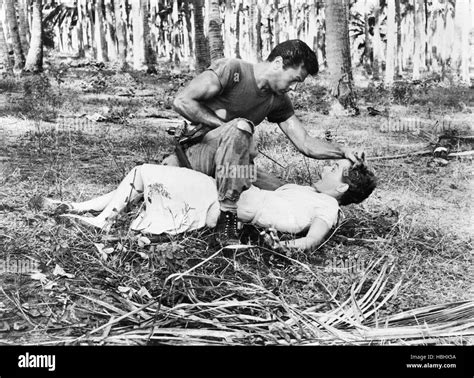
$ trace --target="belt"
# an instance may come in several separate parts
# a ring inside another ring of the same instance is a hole
[[[186,155],[185,149],[195,144],[200,142],[204,137],[211,129],[205,125],[201,124],[195,126],[193,130],[188,130],[188,124],[185,120],[183,123],[176,127],[171,127],[166,130],[168,134],[174,136],[175,152],[181,167],[185,167],[191,169],[193,169]]]

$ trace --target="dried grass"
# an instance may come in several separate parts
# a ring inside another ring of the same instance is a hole
[[[373,262],[358,282],[353,284],[350,297],[334,310],[323,312],[310,308],[304,309],[290,304],[260,285],[242,282],[238,284],[227,281],[222,282],[234,293],[248,299],[225,298],[207,302],[182,303],[169,307],[158,304],[157,298],[143,305],[130,300],[126,300],[134,310],[126,313],[102,302],[89,298],[111,312],[115,319],[78,338],[64,341],[68,344],[87,343],[131,344],[154,343],[177,345],[217,345],[276,344],[280,345],[349,344],[382,344],[408,342],[412,344],[426,344],[426,338],[431,344],[435,339],[474,336],[474,301],[465,301],[424,307],[375,320],[374,313],[396,293],[402,282],[400,281],[385,293],[383,289],[387,285],[392,263],[383,258]],[[368,291],[360,292],[371,271],[380,269]],[[146,313],[145,319],[137,325],[134,315],[140,312]],[[105,328],[110,329],[106,336],[98,337],[92,335]],[[180,275],[178,279],[189,280],[202,278],[191,275]],[[132,324],[126,327],[119,327],[119,322],[126,319]]]

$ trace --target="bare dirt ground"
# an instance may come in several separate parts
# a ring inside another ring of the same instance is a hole
[[[379,187],[365,203],[344,208],[345,219],[341,227],[321,248],[308,254],[279,256],[261,247],[226,257],[208,245],[207,230],[160,240],[151,249],[126,229],[137,209],[133,207],[108,235],[61,221],[59,217],[37,209],[34,197],[39,195],[71,201],[82,201],[114,189],[131,167],[144,163],[157,163],[172,150],[171,139],[164,130],[179,118],[170,108],[173,96],[192,76],[173,72],[163,67],[157,75],[113,72],[90,65],[83,67],[52,66],[44,78],[5,79],[0,87],[0,121],[2,137],[0,148],[0,259],[38,261],[41,276],[2,271],[0,299],[0,338],[6,343],[176,343],[186,337],[186,343],[296,343],[308,340],[331,343],[313,335],[297,335],[278,326],[263,327],[270,319],[286,322],[307,310],[331,311],[352,295],[361,297],[377,283],[373,306],[378,308],[364,322],[424,306],[472,300],[472,197],[472,161],[469,157],[435,160],[432,155],[369,161],[379,179]],[[337,117],[328,115],[324,89],[312,78],[294,96],[297,114],[304,120],[310,133],[364,149],[369,157],[386,156],[424,149],[446,131],[435,130],[434,123],[449,125],[461,135],[472,135],[474,102],[472,89],[451,87],[442,83],[424,87],[402,86],[392,93],[373,86],[358,89],[362,114],[356,117]],[[275,125],[264,123],[258,127],[257,138],[260,150],[280,164],[260,155],[256,163],[291,182],[310,185],[325,162],[303,159]],[[421,134],[411,131],[385,131],[386,116],[369,116],[366,106],[389,111],[393,117],[425,119]],[[359,261],[362,269],[326,269],[329,261]],[[469,343],[468,337],[436,338],[439,343]],[[472,144],[459,142],[451,151],[472,150]],[[160,298],[161,309],[155,305],[138,310],[153,298]],[[382,300],[395,286],[398,290],[384,304]],[[370,273],[363,270],[382,258]],[[203,302],[215,306],[200,309]],[[162,330],[153,334],[153,326]],[[359,283],[359,291],[351,294]]]

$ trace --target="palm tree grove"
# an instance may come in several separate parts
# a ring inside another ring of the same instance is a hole
[[[360,346],[344,358],[365,359],[372,351],[385,354],[386,346],[453,346],[451,360],[424,360],[413,353],[404,360],[384,363],[385,369],[416,374],[410,363],[441,369],[450,376],[461,376],[469,363],[460,357],[474,338],[474,304],[472,292],[472,167],[474,136],[474,0],[0,0],[0,346],[128,345],[317,346],[322,353],[336,355],[337,346]],[[34,367],[55,369],[53,360],[41,360],[21,349],[5,363],[6,376]],[[123,374],[131,368],[113,353],[102,356]],[[332,364],[328,371],[348,374],[349,369],[364,369],[355,364]],[[301,364],[283,368],[295,374],[313,359],[296,356]],[[75,362],[67,368],[84,375],[87,367]],[[101,347],[95,356],[85,347],[83,358],[101,358]],[[181,368],[194,372],[192,363]]]

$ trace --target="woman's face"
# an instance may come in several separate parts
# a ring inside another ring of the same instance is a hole
[[[349,170],[352,166],[352,162],[347,159],[343,159],[338,161],[338,162],[331,166],[325,166],[322,171],[321,176],[321,181],[326,188],[336,188],[342,184],[344,184],[343,177],[347,175]]]

